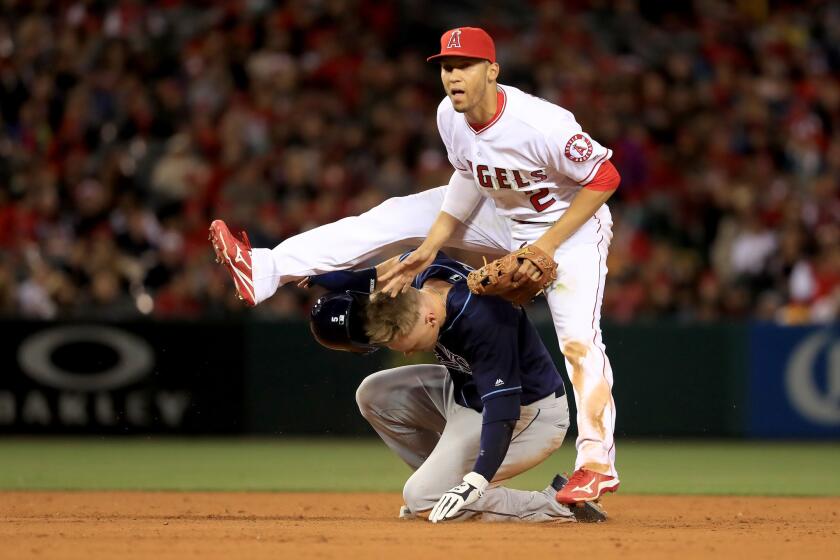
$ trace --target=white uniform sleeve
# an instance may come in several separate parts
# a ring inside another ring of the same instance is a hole
[[[544,156],[548,165],[580,185],[585,185],[593,179],[602,163],[612,157],[612,150],[601,145],[584,132],[576,121],[569,119],[545,136]]]
[[[441,209],[456,218],[461,222],[465,222],[481,201],[482,195],[478,189],[471,174],[463,173],[455,170],[447,186]]]
[[[464,223],[481,201],[482,196],[475,184],[472,173],[468,166],[454,155],[451,143],[451,118],[453,111],[446,97],[438,107],[437,116],[437,123],[440,136],[446,148],[448,159],[455,169],[446,189],[444,200],[441,209]]]

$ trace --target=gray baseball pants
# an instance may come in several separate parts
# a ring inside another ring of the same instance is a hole
[[[365,378],[357,390],[356,399],[362,414],[388,446],[415,471],[402,489],[405,504],[414,513],[430,510],[444,493],[460,483],[464,475],[472,470],[480,448],[482,416],[479,412],[456,404],[453,397],[453,384],[445,367],[438,365],[412,365],[377,372]],[[485,521],[515,521],[536,522],[573,520],[571,511],[554,500],[554,490],[527,491],[504,488],[501,483],[539,464],[561,445],[569,426],[569,414],[566,396],[557,397],[553,394],[532,404],[521,407],[521,416],[516,425],[507,455],[483,497],[463,510],[465,514],[458,519],[476,518]]]

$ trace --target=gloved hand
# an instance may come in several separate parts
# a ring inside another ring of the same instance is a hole
[[[557,278],[557,264],[551,256],[536,245],[529,245],[493,261],[470,273],[467,280],[468,287],[472,293],[479,295],[496,295],[522,306],[535,298],[537,294],[549,288]],[[522,270],[528,271],[528,275],[523,274]]]
[[[471,504],[478,500],[483,494],[489,483],[481,474],[475,472],[471,472],[464,476],[462,483],[443,494],[430,513],[429,518],[433,523],[454,517],[464,506]]]

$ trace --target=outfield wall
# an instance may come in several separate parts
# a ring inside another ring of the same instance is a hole
[[[363,356],[324,350],[313,341],[305,324],[297,322],[160,323],[94,324],[0,322],[4,340],[0,353],[0,433],[59,433],[334,434],[372,433],[355,408],[354,391],[361,378],[369,372],[409,363],[402,355],[385,351]],[[788,328],[771,325],[684,325],[658,323],[642,325],[606,326],[604,336],[616,376],[614,394],[618,409],[618,436],[707,436],[840,438],[840,328]],[[539,325],[559,365],[562,361],[551,325]]]

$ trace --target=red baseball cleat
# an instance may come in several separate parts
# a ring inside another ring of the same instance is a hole
[[[569,508],[576,520],[582,523],[598,523],[606,521],[607,517],[606,513],[599,503],[592,501],[587,502],[580,502]],[[569,481],[566,478],[558,474],[554,478],[550,486],[557,492],[561,491]]]
[[[209,238],[216,253],[216,261],[226,267],[234,282],[238,297],[250,306],[256,306],[252,273],[251,254],[251,247],[246,232],[241,232],[242,240],[237,239],[230,231],[223,220],[214,220],[209,227],[210,234]]]
[[[596,501],[606,492],[615,492],[619,486],[619,480],[615,477],[599,473],[586,469],[578,469],[572,475],[567,483],[556,493],[556,499],[559,503],[568,504],[583,502]]]

